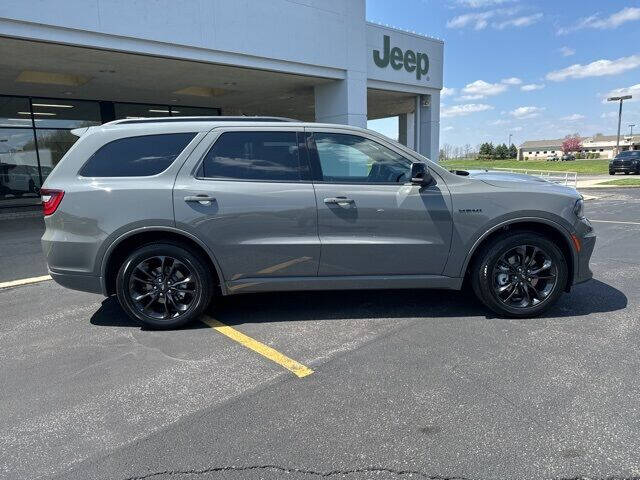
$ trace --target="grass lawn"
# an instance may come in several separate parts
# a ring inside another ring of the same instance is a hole
[[[640,178],[624,178],[620,179],[612,180],[601,183],[603,185],[608,185],[631,186],[640,186]]]
[[[531,160],[527,161],[507,160],[485,160],[469,159],[467,160],[454,160],[442,162],[442,165],[450,169],[492,169],[499,168],[522,169],[541,170],[558,171],[562,172],[566,171],[577,172],[583,174],[607,174],[609,160],[605,159],[585,159],[563,162],[559,161],[555,162],[550,162],[543,160]]]

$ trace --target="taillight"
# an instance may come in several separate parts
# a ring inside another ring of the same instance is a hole
[[[42,202],[44,215],[46,216],[54,213],[58,207],[64,195],[64,191],[60,190],[52,189],[48,189],[42,188],[40,191]]]

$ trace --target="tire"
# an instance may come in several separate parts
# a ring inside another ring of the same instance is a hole
[[[486,246],[478,253],[470,271],[471,284],[476,295],[483,304],[502,317],[521,318],[531,318],[543,313],[555,303],[565,290],[568,279],[567,262],[561,250],[546,237],[535,232],[516,232],[505,234]],[[527,269],[533,273],[540,269],[537,275],[527,276]],[[519,270],[523,256],[525,261],[521,273]],[[547,260],[551,261],[551,267],[543,268]],[[521,246],[526,246],[522,256]],[[498,293],[498,289],[504,289],[503,293]],[[511,289],[507,285],[515,285]]]
[[[615,172],[611,171],[609,171],[609,175],[615,175]]]
[[[152,243],[137,248],[125,259],[118,272],[116,280],[116,292],[119,303],[130,317],[143,325],[155,329],[173,329],[189,323],[199,318],[211,302],[214,291],[213,278],[207,267],[207,262],[200,255],[181,245],[170,243]],[[148,308],[142,308],[149,302]]]

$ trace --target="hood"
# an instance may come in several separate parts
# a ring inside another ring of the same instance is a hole
[[[525,174],[486,170],[469,170],[465,172],[453,172],[464,175],[471,179],[478,180],[493,186],[507,188],[531,188],[548,190],[552,190],[562,194],[578,195],[576,189],[568,186],[560,185],[536,176]]]

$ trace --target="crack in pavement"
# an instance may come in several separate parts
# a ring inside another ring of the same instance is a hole
[[[232,472],[239,472],[257,470],[272,470],[276,472],[289,474],[294,473],[319,477],[329,477],[339,475],[350,475],[363,473],[365,474],[369,473],[378,474],[385,473],[397,476],[410,475],[414,475],[429,480],[472,480],[468,477],[433,475],[429,475],[421,471],[409,470],[400,470],[382,467],[367,467],[342,470],[338,469],[324,472],[297,468],[287,468],[275,465],[252,465],[250,466],[236,466],[212,467],[204,469],[178,470],[168,470],[156,472],[141,476],[128,477],[123,480],[144,480],[162,475],[174,476],[193,475],[201,475],[209,473]],[[595,480],[595,478],[586,476],[579,475],[574,477],[557,477],[557,480]],[[603,480],[640,480],[639,476],[620,477],[611,476],[607,477],[603,477]]]
[[[156,472],[141,476],[128,477],[123,480],[144,480],[163,475],[170,476],[197,475],[201,475],[209,473],[232,472],[239,472],[257,470],[271,470],[277,472],[289,474],[294,473],[325,478],[340,475],[353,475],[362,473],[366,474],[368,473],[379,474],[384,473],[391,474],[395,476],[412,475],[429,480],[471,480],[465,477],[434,475],[429,475],[423,472],[412,470],[399,470],[382,467],[368,467],[342,470],[338,469],[324,472],[297,468],[287,468],[275,465],[254,465],[250,466],[236,466],[212,467],[204,469],[178,470],[168,470]]]

